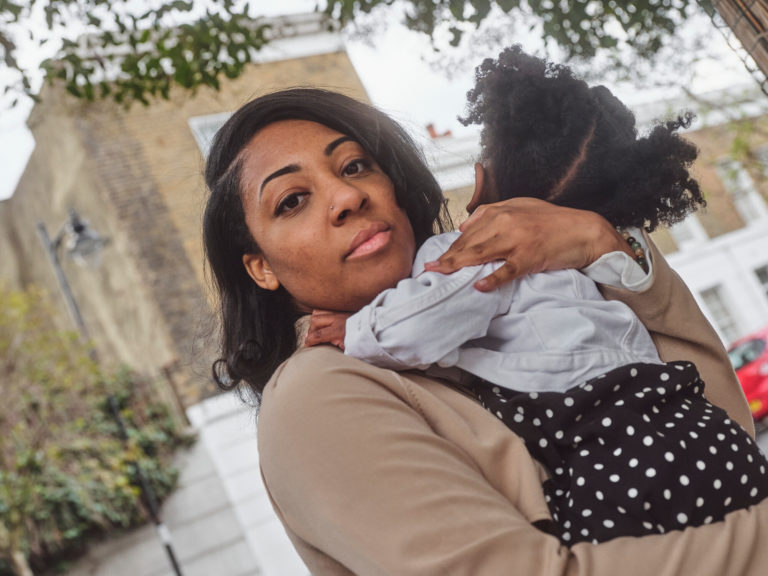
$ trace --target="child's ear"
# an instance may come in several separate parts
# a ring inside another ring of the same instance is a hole
[[[486,180],[485,175],[485,170],[482,164],[478,162],[474,163],[475,185],[474,192],[470,201],[466,207],[467,212],[471,214],[482,204],[489,202],[485,189]]]
[[[281,285],[263,254],[259,253],[253,254],[247,254],[243,255],[242,260],[244,266],[249,275],[259,287],[272,291],[277,290]]]

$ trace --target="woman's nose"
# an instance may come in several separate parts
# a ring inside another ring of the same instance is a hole
[[[343,223],[349,216],[363,209],[369,202],[369,195],[364,191],[353,185],[347,183],[343,183],[336,186],[331,200],[330,211],[332,222],[336,225]]]

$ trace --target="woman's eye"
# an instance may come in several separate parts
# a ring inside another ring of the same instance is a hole
[[[351,161],[343,168],[342,173],[347,176],[351,176],[359,174],[369,168],[371,164],[369,160],[362,158]]]
[[[275,215],[280,215],[295,210],[303,203],[307,195],[306,191],[301,193],[293,193],[288,195],[280,201],[275,210]]]

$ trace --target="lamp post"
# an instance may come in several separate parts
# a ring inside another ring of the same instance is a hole
[[[77,328],[80,339],[88,345],[89,357],[95,362],[99,361],[96,351],[91,344],[90,337],[66,276],[61,266],[59,251],[63,244],[69,256],[79,263],[97,262],[106,240],[90,227],[74,210],[70,209],[68,219],[52,240],[43,221],[37,221],[37,230],[47,254],[69,312]],[[147,477],[138,462],[133,462],[134,468],[145,503],[176,576],[184,576],[174,553],[170,532],[160,518],[157,500]],[[127,430],[116,399],[112,394],[107,397],[107,403],[118,427],[119,433],[123,441],[128,442]]]

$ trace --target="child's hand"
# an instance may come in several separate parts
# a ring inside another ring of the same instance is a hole
[[[344,351],[344,342],[346,331],[346,320],[351,314],[319,310],[314,310],[311,316],[309,329],[305,341],[305,346],[309,347],[325,343],[330,343]]]

